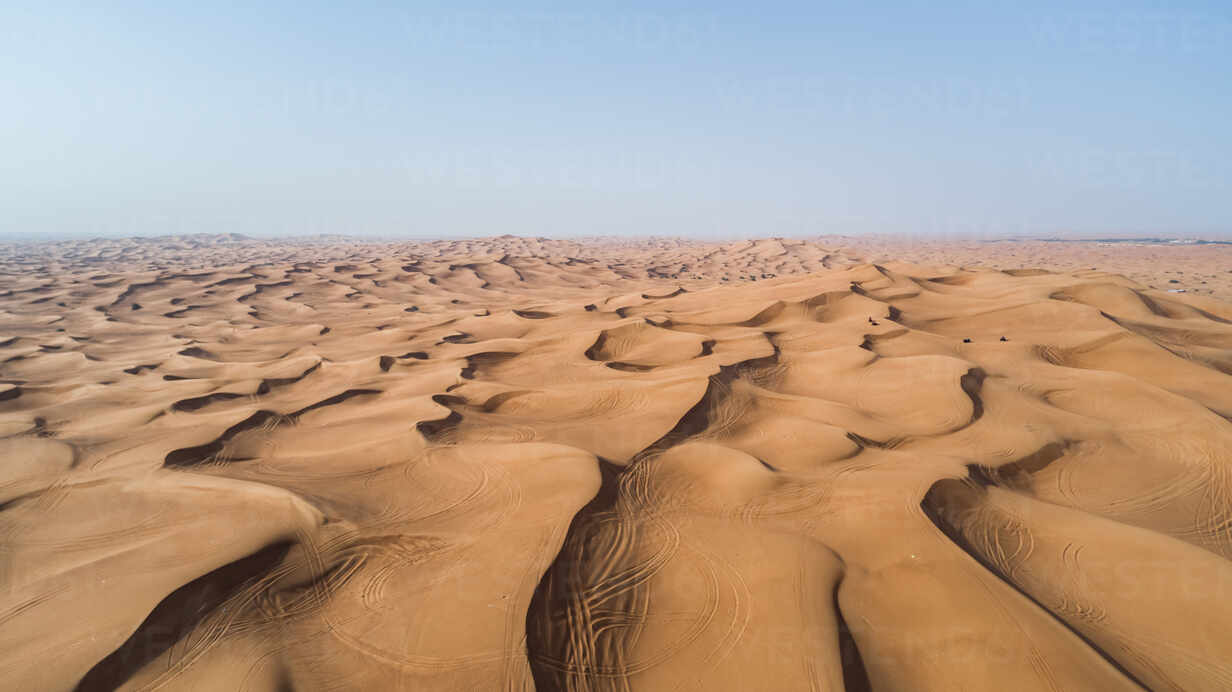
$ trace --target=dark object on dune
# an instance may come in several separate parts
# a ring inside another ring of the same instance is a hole
[[[1006,342],[1009,340],[1004,336],[1003,336],[999,338],[1001,342]]]
[[[963,343],[972,343],[972,340],[969,338],[964,338],[963,341]]]

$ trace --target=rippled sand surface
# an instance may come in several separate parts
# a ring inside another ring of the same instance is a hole
[[[1133,249],[1104,248],[1100,265],[1043,243],[1026,258],[954,247],[776,240],[734,243],[503,238],[378,245],[335,239],[283,243],[217,236],[0,247],[0,687],[16,690],[1142,690],[1232,689],[1232,303],[1226,303],[1227,249],[1176,248],[1167,265]],[[1176,270],[1196,286],[1184,294],[1163,290]]]

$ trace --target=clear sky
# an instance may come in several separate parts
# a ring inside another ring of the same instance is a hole
[[[0,2],[0,232],[150,235],[195,232],[441,236],[590,234],[748,236],[886,232],[948,234],[1177,234],[1228,236],[1232,226],[1232,2],[717,2],[531,3],[226,2],[68,3]]]

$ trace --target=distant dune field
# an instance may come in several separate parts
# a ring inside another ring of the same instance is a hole
[[[273,242],[226,235],[0,245],[0,688],[16,690],[1095,690],[1232,690],[1232,246],[825,239],[744,241],[491,239],[377,244],[338,238]]]

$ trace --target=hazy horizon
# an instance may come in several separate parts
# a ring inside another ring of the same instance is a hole
[[[0,232],[0,244],[19,244],[141,239],[154,240],[165,238],[233,235],[255,241],[336,239],[364,243],[440,242],[491,239],[507,236],[531,239],[586,241],[594,239],[671,240],[734,243],[773,239],[809,241],[821,238],[849,238],[853,240],[873,240],[908,241],[912,240],[1002,242],[1033,241],[1090,242],[1166,242],[1181,241],[1211,244],[1232,244],[1232,234],[1187,235],[1162,233],[1129,235],[1086,233],[1064,233],[1031,235],[952,233],[915,234],[909,233],[821,233],[788,235],[770,234],[759,236],[737,235],[685,235],[665,233],[611,234],[581,234],[545,236],[493,233],[448,236],[424,234],[384,234],[354,235],[339,233],[276,233],[194,232],[179,234],[153,232],[138,234],[106,234],[83,232]]]
[[[513,235],[559,237],[614,235],[722,239],[880,234],[950,237],[1232,237],[1232,137],[1226,132],[1232,97],[1221,87],[1231,66],[1232,11],[1217,3],[1042,3],[1020,8],[1007,3],[890,3],[878,8],[787,2],[751,7],[721,1],[699,11],[683,5],[635,3],[614,11],[594,5],[418,3],[414,8],[277,3],[261,8],[176,2],[101,9],[65,2],[0,8],[9,67],[0,119],[0,236],[35,238],[233,233],[261,237],[325,234],[422,239]]]

